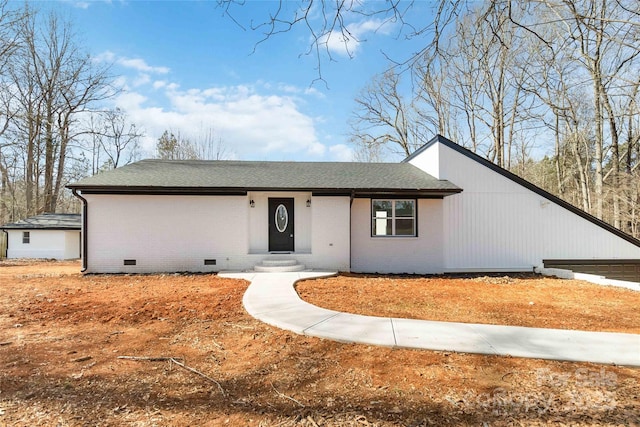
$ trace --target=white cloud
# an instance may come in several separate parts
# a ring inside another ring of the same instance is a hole
[[[338,145],[333,145],[329,147],[329,151],[333,160],[346,162],[353,161],[353,150],[348,146],[344,144],[336,144]]]
[[[63,2],[71,4],[73,7],[86,10],[87,9],[91,6],[91,3],[95,3],[97,1],[95,0],[62,0]],[[111,4],[113,2],[110,0],[103,0],[103,3]]]
[[[394,24],[388,20],[372,19],[347,24],[344,32],[334,31],[323,38],[320,42],[325,43],[330,52],[345,56],[351,56],[355,54],[359,48],[362,41],[366,39],[367,34],[375,33],[387,35],[392,31]]]
[[[116,55],[114,52],[107,50],[93,57],[93,60],[97,62],[103,62],[114,63],[126,68],[143,73],[154,74],[166,74],[170,72],[170,68],[163,66],[151,66],[143,58],[129,58]]]
[[[110,51],[105,51],[93,57],[93,60],[97,62],[112,62],[114,61],[116,57],[115,53],[114,53]]]
[[[268,159],[279,160],[299,158],[320,158],[327,153],[327,148],[317,140],[314,119],[300,111],[296,99],[286,94],[260,94],[254,87],[246,85],[200,89],[194,88],[183,90],[177,84],[164,82],[155,82],[154,88],[162,90],[168,102],[164,108],[151,104],[151,100],[140,93],[128,91],[120,95],[116,100],[116,104],[127,111],[131,120],[146,130],[147,136],[142,142],[148,153],[152,153],[158,138],[166,130],[177,132],[188,138],[196,139],[203,136],[203,130],[213,129],[216,135],[221,138],[226,149],[234,157],[245,159]]]
[[[131,121],[146,131],[146,137],[142,139],[142,144],[149,156],[153,153],[157,140],[166,129],[192,139],[202,138],[211,129],[223,142],[229,156],[245,159],[264,159],[277,160],[300,159],[326,159],[330,156],[345,156],[335,147],[332,152],[318,140],[316,129],[318,120],[302,111],[313,105],[308,99],[316,100],[325,96],[316,89],[300,87],[280,82],[275,83],[258,81],[253,84],[242,84],[231,86],[216,86],[204,88],[184,88],[170,79],[171,70],[167,67],[149,65],[144,59],[120,57],[109,50],[97,56],[94,60],[114,63],[122,73],[117,83],[124,91],[115,99],[115,104],[127,112]]]
[[[74,7],[82,9],[88,9],[90,5],[90,3],[85,1],[78,1],[73,3]]]
[[[303,93],[306,95],[313,95],[317,97],[318,98],[324,98],[326,97],[325,94],[324,94],[313,87],[309,87],[305,88]]]
[[[149,74],[145,73],[141,73],[133,80],[132,85],[135,87],[145,85],[151,82],[151,78]]]
[[[279,83],[277,86],[278,89],[286,93],[298,95],[298,94],[303,95],[312,95],[318,98],[325,98],[324,94],[313,87],[299,87],[294,85],[283,83]],[[266,83],[262,85],[269,90],[272,86]]]
[[[124,92],[117,97],[117,106],[128,112],[137,110],[142,108],[142,104],[146,102],[148,98],[138,93],[132,92]]]
[[[148,65],[144,59],[138,58],[133,58],[119,57],[116,61],[118,64],[124,67],[133,69],[142,72],[161,74],[166,74],[171,70],[167,67],[160,66],[156,67]]]
[[[367,33],[377,33],[387,35],[391,33],[393,29],[394,25],[390,20],[371,19],[348,25],[348,27],[351,33],[361,36]]]

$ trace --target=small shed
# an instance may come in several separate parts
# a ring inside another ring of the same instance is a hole
[[[0,230],[7,234],[6,258],[73,259],[81,258],[81,215],[65,213],[46,213],[0,226]]]

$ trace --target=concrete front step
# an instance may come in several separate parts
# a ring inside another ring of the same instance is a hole
[[[293,259],[264,259],[262,263],[254,267],[254,271],[259,272],[296,272],[305,270],[305,266],[301,264],[298,264],[297,260]]]
[[[296,259],[265,259],[262,261],[262,265],[271,267],[272,266],[293,266],[298,264]]]

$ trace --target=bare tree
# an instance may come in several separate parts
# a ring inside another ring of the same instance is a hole
[[[638,96],[640,49],[640,10],[635,0],[535,0],[524,2],[497,0],[486,2],[440,0],[433,4],[433,17],[427,22],[411,12],[416,4],[412,1],[373,2],[309,0],[274,3],[274,11],[250,29],[262,32],[261,43],[297,27],[306,28],[311,37],[309,52],[317,56],[318,74],[322,80],[321,62],[332,57],[328,40],[338,37],[347,47],[357,34],[350,31],[351,22],[372,17],[396,24],[398,38],[424,37],[423,48],[406,58],[391,61],[390,72],[376,77],[358,97],[351,138],[362,150],[363,159],[383,156],[386,144],[398,152],[411,151],[412,136],[436,132],[449,136],[507,169],[517,165],[522,174],[535,164],[528,157],[532,145],[553,154],[553,167],[535,167],[539,174],[553,172],[554,178],[536,180],[553,186],[552,191],[617,227],[637,232],[637,176],[640,157]],[[245,2],[233,0],[219,0],[218,5],[233,19],[233,10]],[[414,86],[399,85],[398,75],[411,70]]]
[[[24,20],[28,11],[16,10],[8,8],[8,0],[2,0],[0,3],[0,137],[7,130],[12,113],[10,106],[12,91],[10,86],[10,82],[7,78],[7,69],[12,62],[20,47],[19,34],[17,30],[22,20]]]
[[[554,1],[549,0],[544,2],[549,27],[560,29],[554,33],[560,36],[555,42],[558,51],[562,49],[563,54],[568,56],[585,71],[578,75],[588,81],[591,87],[591,101],[593,105],[594,169],[594,196],[595,200],[594,213],[599,218],[604,218],[605,191],[605,180],[609,175],[615,193],[619,187],[620,169],[620,144],[621,114],[616,109],[613,98],[623,96],[621,88],[628,86],[628,75],[637,76],[637,60],[640,54],[637,41],[640,28],[640,15],[635,4],[624,1],[609,2],[605,0],[592,0],[581,2],[572,0]],[[613,208],[612,221],[616,227],[620,227],[620,198],[615,194],[612,201]],[[611,165],[610,172],[605,171],[605,163],[609,154],[611,155]]]
[[[125,164],[131,163],[139,158],[139,150],[140,138],[144,137],[144,132],[135,125],[135,123],[130,123],[127,118],[126,112],[119,108],[116,108],[92,115],[90,136],[92,144],[90,148],[92,156],[92,167],[94,175],[99,171],[113,169]],[[106,159],[102,160],[104,155]]]
[[[24,11],[11,9],[7,0],[1,0],[0,5],[0,223],[15,219],[15,192],[10,173],[15,168],[16,160],[13,142],[4,138],[15,110],[12,108],[13,98],[13,90],[9,76],[9,69],[20,47],[17,30],[25,15]]]
[[[455,34],[448,45],[433,54],[433,58],[439,58],[439,65],[450,79],[449,90],[451,107],[455,108],[465,116],[466,132],[470,137],[470,142],[475,152],[485,141],[489,142],[486,152],[487,157],[500,166],[510,168],[519,123],[526,119],[526,113],[522,107],[525,103],[526,95],[522,90],[524,78],[524,72],[527,68],[529,60],[524,44],[525,36],[519,28],[510,25],[509,14],[514,12],[501,5],[495,4],[487,9],[474,8],[466,15],[460,18],[455,27]]]
[[[157,158],[171,160],[197,160],[201,159],[198,149],[190,140],[182,136],[180,132],[173,133],[175,132],[165,130],[164,132],[158,140],[156,146],[156,152]]]
[[[230,158],[231,154],[229,151],[222,138],[218,135],[213,127],[206,128],[202,128],[192,143],[199,159],[208,160],[225,160]]]
[[[389,52],[382,53],[398,65],[407,66],[419,58],[432,47],[437,47],[442,33],[464,6],[461,0],[445,0],[431,4],[409,0],[388,0],[384,2],[368,2],[356,0],[300,0],[296,1],[280,0],[273,2],[273,8],[264,19],[246,24],[236,18],[236,8],[246,6],[245,0],[217,0],[218,6],[225,16],[231,19],[244,30],[248,28],[261,34],[254,48],[274,37],[280,36],[300,26],[308,33],[310,42],[306,51],[301,54],[314,56],[316,60],[317,80],[324,81],[322,70],[324,61],[334,61],[331,47],[336,41],[344,47],[344,51],[351,57],[354,53],[350,47],[353,42],[361,42],[357,33],[353,30],[352,25],[356,20],[375,20],[380,27],[390,24],[394,25],[397,30],[396,36],[398,40],[430,37],[424,48],[409,58],[392,59],[393,54]],[[423,16],[414,9],[418,4],[423,7],[428,6],[433,9],[435,16],[434,21],[422,22],[413,18]]]
[[[58,198],[63,187],[65,168],[70,145],[84,130],[79,129],[78,120],[89,111],[92,105],[111,96],[110,79],[106,68],[97,68],[90,58],[75,44],[73,31],[69,23],[61,22],[55,14],[49,15],[43,22],[37,13],[29,13],[20,29],[20,40],[23,47],[12,71],[13,83],[18,92],[18,104],[22,113],[16,116],[15,124],[16,136],[23,141],[26,154],[26,194],[28,215],[43,211],[55,211]],[[40,196],[40,179],[42,179],[42,196]]]
[[[435,60],[417,61],[412,68],[413,86],[415,92],[418,118],[421,122],[430,124],[434,133],[443,135],[462,144],[467,140],[460,130],[459,120],[461,111],[454,107],[455,103],[451,98],[456,95],[456,91],[451,89],[454,87],[462,89],[463,84],[451,84],[452,77],[444,67]],[[473,111],[465,109],[461,112],[469,118]],[[471,135],[471,140],[475,141],[474,129],[470,125]]]
[[[407,156],[429,140],[435,133],[429,130],[429,123],[417,119],[419,115],[412,100],[406,101],[400,92],[400,76],[392,69],[383,74],[375,77],[356,99],[357,108],[351,121],[352,133],[352,141],[355,145],[373,152],[385,149]]]
[[[166,130],[158,140],[156,146],[156,156],[161,159],[178,160],[223,160],[228,158],[229,154],[225,145],[221,138],[217,136],[212,127],[205,130],[201,130],[200,134],[193,139],[185,137],[179,131],[174,133],[173,131]]]
[[[505,10],[493,8],[486,11],[476,10],[462,18],[456,24],[456,31],[448,44],[440,44],[437,51],[432,52],[413,64],[415,91],[404,90],[409,93],[403,96],[399,84],[399,75],[392,69],[374,79],[356,100],[358,106],[353,134],[355,140],[371,145],[390,145],[407,155],[423,144],[437,132],[454,138],[453,131],[460,135],[469,135],[470,144],[475,151],[482,141],[490,141],[487,156],[501,166],[509,168],[519,123],[524,119],[522,106],[527,94],[521,89],[528,61],[520,42],[522,37],[511,27]],[[459,124],[453,124],[453,118],[465,116],[466,132],[459,131]]]

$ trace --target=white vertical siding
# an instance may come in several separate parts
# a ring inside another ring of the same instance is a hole
[[[358,272],[400,273],[436,274],[443,272],[444,265],[443,260],[442,199],[418,199],[418,237],[371,237],[371,199],[354,199],[352,209],[351,232],[352,255],[351,262],[351,271]]]
[[[444,258],[446,271],[495,270],[529,270],[538,265],[546,258],[580,258],[584,259],[627,258],[640,258],[640,248],[511,180],[443,144],[435,143],[410,162],[440,179],[447,179],[463,189],[462,193],[446,197],[444,201]],[[436,157],[439,161],[438,168],[434,167],[431,158],[427,161],[423,157]]]
[[[71,248],[67,248],[67,241],[73,238],[68,236],[74,235],[78,239],[79,231],[51,230],[31,229],[29,230],[7,230],[8,234],[8,243],[7,258],[30,258],[53,259],[73,259],[79,257],[78,249],[79,245],[78,240],[75,241],[75,252]],[[22,243],[23,231],[28,231],[30,234],[30,242],[27,244]]]
[[[419,168],[435,178],[442,179],[447,179],[445,178],[441,178],[440,157],[440,144],[436,143],[428,147],[418,156],[411,159],[409,163]]]

